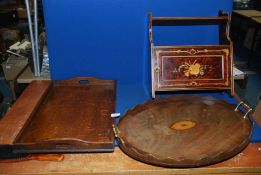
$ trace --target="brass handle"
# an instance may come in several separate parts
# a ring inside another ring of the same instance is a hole
[[[236,106],[236,107],[234,111],[238,111],[240,106],[244,107],[247,111],[243,117],[245,119],[252,110],[253,112],[253,110],[250,106],[246,104],[242,101]]]
[[[115,137],[119,139],[122,143],[124,143],[123,139],[119,136],[120,132],[118,128],[114,123],[112,126]]]

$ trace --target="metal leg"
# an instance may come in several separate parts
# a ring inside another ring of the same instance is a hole
[[[35,36],[35,45],[36,61],[37,71],[37,75],[40,76],[40,71],[39,56],[39,47],[38,32],[38,13],[37,0],[34,0],[34,20],[35,34],[34,32]]]
[[[28,21],[30,36],[31,43],[32,49],[32,53],[34,65],[34,70],[35,70],[34,72],[35,76],[40,76],[40,74],[38,72],[37,60],[36,55],[36,51],[35,47],[34,38],[32,24],[30,11],[29,0],[25,0],[26,4],[26,8],[27,12]]]

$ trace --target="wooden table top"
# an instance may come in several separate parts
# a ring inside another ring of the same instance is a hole
[[[65,153],[64,158],[61,162],[49,161],[43,161],[31,160],[12,163],[0,163],[0,174],[152,174],[216,174],[231,174],[238,175],[244,173],[248,175],[261,174],[261,143],[251,143],[245,150],[233,158],[215,165],[205,167],[190,169],[172,169],[159,167],[145,164],[137,161],[129,157],[118,148],[112,153],[66,154]],[[0,139],[1,143],[8,144],[12,144],[24,123],[22,122],[17,122],[17,116],[21,121],[26,121],[33,111],[34,107],[37,106],[39,100],[45,95],[45,91],[50,85],[50,81],[38,81],[33,83],[33,85],[27,88],[22,98],[19,98],[16,104],[17,107],[12,109],[3,120],[13,124],[8,127],[4,125],[0,126],[1,130]]]
[[[259,24],[261,24],[261,17],[253,17],[252,20],[253,20]]]
[[[251,18],[252,17],[257,17],[261,16],[261,11],[255,10],[233,10],[234,13],[241,15],[245,17]]]
[[[249,175],[261,174],[261,143],[251,143],[244,151],[233,158],[223,162],[210,166],[198,168],[188,169],[178,169],[164,168],[145,164],[137,161],[131,158],[126,155],[118,148],[115,149],[115,152],[111,153],[101,153],[97,154],[93,153],[85,154],[66,154],[61,162],[41,161],[32,160],[28,161],[12,163],[0,163],[0,174],[151,174],[149,173],[158,174],[204,174],[235,174],[233,175],[245,173]]]

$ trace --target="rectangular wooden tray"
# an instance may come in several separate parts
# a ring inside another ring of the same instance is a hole
[[[62,81],[53,81],[42,91],[46,91],[39,100],[39,104],[35,106],[29,118],[21,118],[17,122],[24,123],[18,128],[14,129],[12,134],[16,134],[12,144],[15,152],[30,153],[64,152],[110,152],[114,150],[114,143],[113,145],[114,136],[112,128],[113,120],[110,115],[115,112],[116,90],[116,82],[112,80],[103,80],[88,77],[78,78]],[[3,130],[3,125],[11,125],[12,123],[1,121],[0,127],[0,131]],[[26,98],[29,102],[31,96],[27,97],[24,96],[20,98]],[[15,105],[13,110],[18,110]],[[30,86],[35,86],[35,84],[31,84]],[[11,117],[7,115],[6,117]]]

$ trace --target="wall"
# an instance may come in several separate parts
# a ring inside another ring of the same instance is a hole
[[[231,13],[232,4],[232,0],[184,0],[180,1],[176,0],[98,0],[43,0],[47,37],[50,59],[52,79],[64,79],[76,76],[93,76],[110,79],[117,79],[120,84],[149,84],[148,40],[147,21],[147,14],[151,11],[154,16],[216,16],[220,9]],[[189,28],[181,27],[171,30],[164,28],[160,30],[156,28],[154,34],[156,43],[177,45],[182,44],[205,44],[217,42],[217,29],[215,26],[203,27],[205,28],[197,27]]]

